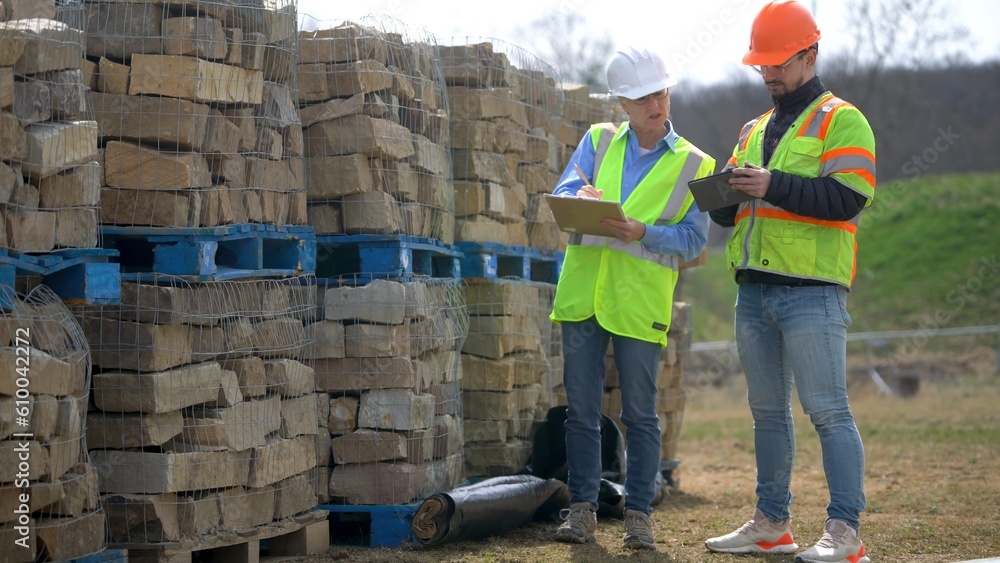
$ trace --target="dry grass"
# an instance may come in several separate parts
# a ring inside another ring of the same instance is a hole
[[[862,382],[852,386],[852,408],[863,436],[867,458],[866,489],[869,509],[862,516],[862,533],[873,561],[956,561],[1000,555],[1000,487],[995,480],[1000,461],[1000,387],[996,376],[924,384],[919,394],[912,399],[887,399]],[[729,532],[749,518],[754,500],[754,472],[751,423],[743,389],[736,384],[727,388],[690,389],[681,442],[682,475],[680,490],[655,509],[653,518],[656,529],[656,552],[634,552],[621,548],[622,521],[599,520],[598,543],[578,546],[554,543],[549,539],[555,524],[533,524],[499,537],[429,548],[375,549],[333,546],[326,556],[307,558],[311,562],[344,561],[470,562],[609,561],[748,561],[746,557],[710,554],[703,548],[704,539]],[[798,455],[793,482],[794,532],[800,545],[809,546],[820,534],[828,499],[815,432],[796,404]],[[776,556],[749,560],[792,562],[792,556]]]

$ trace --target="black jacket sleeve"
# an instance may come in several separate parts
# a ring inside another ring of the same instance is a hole
[[[867,198],[831,177],[807,178],[772,169],[770,186],[763,199],[768,203],[799,215],[825,220],[846,221],[855,217],[864,207]],[[715,212],[711,212],[711,218],[722,226],[732,226],[722,224],[716,219]],[[735,217],[736,207],[732,207],[732,217]]]
[[[735,223],[735,219],[739,205],[733,205],[709,211],[709,214],[712,221],[721,227],[728,228],[733,227]]]

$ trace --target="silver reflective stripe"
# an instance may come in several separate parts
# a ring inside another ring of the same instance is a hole
[[[675,270],[679,269],[679,257],[675,255],[668,255],[650,252],[639,242],[626,243],[616,238],[604,237],[592,235],[577,235],[571,235],[569,244],[611,249],[625,253],[635,258],[646,261]]]
[[[743,130],[741,131],[738,143],[738,146],[742,149],[748,137],[753,130],[754,126],[762,119],[762,117],[758,117],[745,124]]]
[[[874,178],[876,173],[875,163],[870,159],[865,157],[852,155],[846,155],[829,159],[823,163],[820,172],[821,176],[827,176],[839,171],[860,169],[869,172]]]
[[[827,114],[833,110],[836,105],[843,103],[843,100],[833,96],[831,99],[824,103],[821,107],[814,111],[808,123],[804,129],[802,136],[809,137],[818,138],[820,134],[823,121],[825,120]]]
[[[656,224],[663,224],[668,223],[673,220],[680,211],[684,203],[689,192],[688,182],[694,180],[701,165],[707,156],[704,152],[692,146],[684,165],[676,182],[662,214],[656,222]]]
[[[599,138],[598,145],[595,151],[595,158],[593,175],[591,181],[596,183],[601,165],[610,145],[618,131],[612,123],[602,123],[603,130]]]

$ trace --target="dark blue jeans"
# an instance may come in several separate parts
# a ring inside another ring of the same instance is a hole
[[[564,382],[568,404],[565,428],[568,466],[568,486],[572,503],[587,502],[597,509],[601,470],[600,445],[600,419],[605,377],[605,359],[609,341],[613,342],[615,361],[619,376],[623,408],[620,418],[626,428],[626,497],[625,508],[651,514],[655,489],[655,477],[659,470],[660,432],[656,410],[656,378],[661,349],[659,344],[611,334],[593,318],[579,322],[562,322],[564,365]]]

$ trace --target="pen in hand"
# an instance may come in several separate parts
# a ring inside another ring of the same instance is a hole
[[[578,191],[578,195],[582,197],[589,197],[599,199],[603,196],[603,190],[596,190],[581,168],[576,164],[574,164],[574,168],[581,179],[585,182],[585,186]]]

